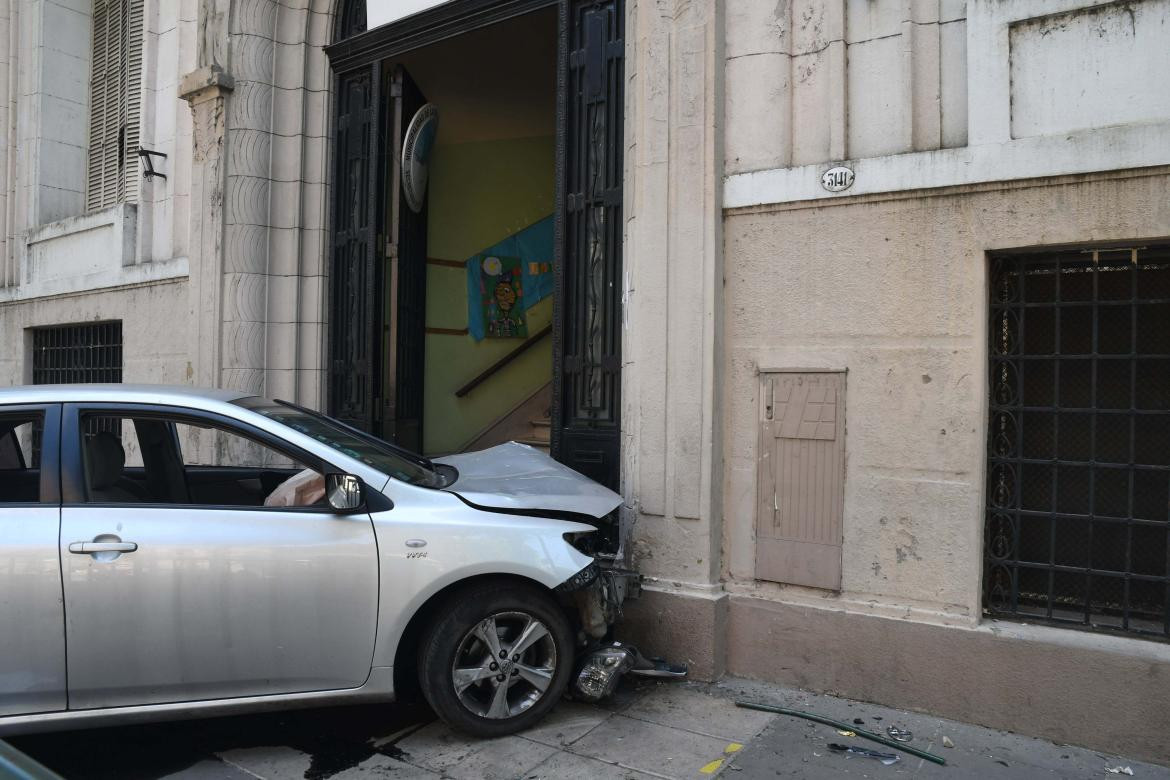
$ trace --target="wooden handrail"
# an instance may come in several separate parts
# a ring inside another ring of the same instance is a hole
[[[528,349],[552,332],[552,325],[550,324],[526,340],[509,353],[494,363],[474,378],[454,392],[457,397],[462,398]]]

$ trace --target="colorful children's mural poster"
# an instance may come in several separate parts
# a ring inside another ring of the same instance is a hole
[[[479,300],[482,307],[486,338],[527,338],[528,332],[525,311],[522,272],[522,262],[520,258],[494,255],[484,255],[472,260],[479,264]]]
[[[477,341],[487,338],[525,338],[529,335],[527,310],[553,293],[554,277],[552,264],[554,227],[553,217],[549,216],[511,235],[467,260],[468,326],[471,337]]]

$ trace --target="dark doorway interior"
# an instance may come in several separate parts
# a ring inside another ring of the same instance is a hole
[[[399,64],[418,78],[422,93],[431,99],[425,80],[413,71],[411,60],[424,57],[430,46],[547,9],[549,43],[555,44],[553,245],[555,289],[552,318],[550,379],[551,445],[553,456],[610,487],[619,488],[621,305],[624,6],[621,0],[454,0],[396,23],[365,32],[352,25],[352,34],[327,50],[336,71],[335,203],[333,211],[329,356],[329,404],[332,411],[351,423],[417,447],[428,438],[427,427],[414,421],[427,418],[428,393],[413,394],[417,362],[418,328],[429,326],[411,307],[419,301],[417,280],[407,280],[417,265],[401,266],[411,244],[391,214],[396,183],[390,162],[396,151],[387,130],[395,127],[392,76]],[[540,45],[528,34],[517,34],[505,47],[519,49]],[[392,359],[382,343],[392,329]],[[398,291],[378,297],[395,278]],[[417,292],[408,302],[401,299],[404,288]],[[397,252],[398,270],[393,270],[391,252]],[[384,384],[393,373],[393,387]]]

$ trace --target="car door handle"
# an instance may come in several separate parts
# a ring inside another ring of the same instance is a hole
[[[89,554],[105,552],[127,553],[134,552],[138,549],[138,545],[133,542],[100,542],[93,541],[89,542],[75,542],[70,544],[68,548],[70,553],[79,554]]]

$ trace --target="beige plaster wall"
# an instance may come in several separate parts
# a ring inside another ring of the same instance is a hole
[[[723,413],[725,429],[724,575],[728,589],[782,600],[955,623],[975,624],[980,612],[985,404],[985,291],[988,250],[1092,242],[1139,240],[1170,236],[1170,172],[1163,169],[838,200],[831,205],[798,204],[727,213],[725,223],[726,291]],[[842,592],[835,594],[754,582],[754,542],[758,401],[757,368],[805,367],[847,369],[846,471]]]
[[[726,166],[729,174],[966,145],[967,113],[966,1],[958,0],[903,3],[892,0],[794,0],[776,3],[758,0],[726,0]]]
[[[31,334],[26,329],[53,325],[120,320],[123,326],[123,382],[189,384],[192,378],[188,305],[188,285],[185,278],[126,288],[94,291],[90,293],[56,296],[0,305],[0,386],[31,382]]]
[[[1093,174],[742,209],[725,212],[725,271],[723,581],[729,595],[725,667],[731,672],[1158,760],[1167,761],[1165,692],[1170,675],[1170,651],[1162,643],[980,618],[986,402],[986,283],[988,250],[1108,242],[1140,243],[1170,236],[1170,167]],[[846,368],[846,465],[841,593],[755,581],[756,465],[760,367]],[[686,655],[699,659],[719,646],[708,639]]]

